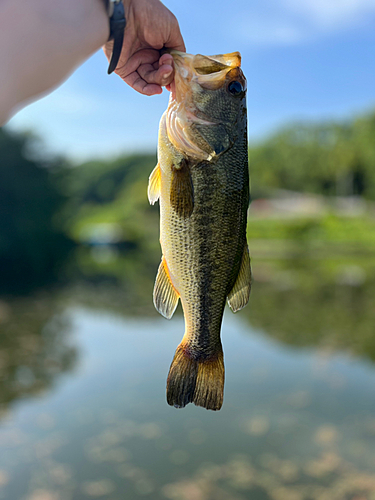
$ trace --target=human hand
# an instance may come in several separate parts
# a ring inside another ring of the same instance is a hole
[[[162,93],[162,86],[168,86],[174,78],[173,57],[169,54],[160,55],[160,50],[165,47],[182,51],[186,50],[177,20],[173,14],[158,0],[124,0],[126,26],[122,52],[115,72],[129,85],[137,91],[145,95],[153,95]],[[110,59],[114,42],[110,41],[104,47],[105,55]]]

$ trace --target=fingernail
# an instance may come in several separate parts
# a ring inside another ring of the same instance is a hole
[[[172,73],[172,71],[168,71],[170,72],[165,73],[162,78],[162,81],[164,85],[168,82],[169,82],[170,77]]]

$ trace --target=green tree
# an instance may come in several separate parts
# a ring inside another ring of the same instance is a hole
[[[254,145],[250,150],[250,159],[253,196],[257,197],[266,194],[271,189],[282,189],[341,196],[359,195],[375,200],[375,113],[354,120],[341,123],[303,124],[296,124],[283,129],[259,145]]]
[[[28,290],[56,279],[61,265],[72,247],[72,243],[55,224],[54,219],[65,200],[56,187],[53,180],[53,165],[31,158],[30,152],[35,144],[35,140],[25,135],[14,135],[0,128],[0,288],[0,292],[14,292],[24,290]]]

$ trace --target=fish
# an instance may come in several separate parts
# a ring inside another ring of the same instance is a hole
[[[214,411],[222,408],[224,388],[224,362],[221,338],[221,326],[226,300],[234,313],[248,304],[251,287],[251,266],[246,234],[248,208],[250,199],[247,132],[246,79],[241,69],[241,57],[239,52],[213,56],[195,55],[171,50],[175,69],[175,78],[171,85],[169,104],[160,121],[158,141],[158,163],[149,177],[148,196],[150,203],[160,202],[160,240],[162,255],[154,286],[153,299],[156,309],[167,319],[171,319],[180,299],[184,315],[185,332],[172,361],[168,375],[166,395],[168,404],[177,408],[183,408],[189,403]]]

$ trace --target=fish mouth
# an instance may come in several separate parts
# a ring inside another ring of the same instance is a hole
[[[192,67],[201,75],[216,73],[226,68],[227,70],[241,66],[241,56],[239,52],[235,52],[226,54],[207,56],[200,54],[193,55],[175,50],[170,50],[168,51],[172,56],[178,68],[188,65]]]
[[[241,63],[241,56],[239,52],[210,56],[206,56],[199,54],[195,55],[173,50],[167,50],[173,57],[175,69],[175,77],[170,86],[171,93],[166,122],[167,134],[170,141],[178,150],[197,160],[210,160],[215,156],[215,152],[207,146],[202,148],[202,139],[199,147],[190,132],[192,124],[208,125],[217,125],[206,117],[195,106],[193,96],[193,87],[197,84],[204,90],[217,90],[226,84],[228,74],[238,71],[242,74],[240,69]]]
[[[194,55],[173,50],[169,51],[173,58],[175,67],[175,78],[177,86],[188,86],[193,80],[203,87],[210,90],[214,90],[224,85],[226,78],[228,72],[235,68],[240,68],[241,64],[241,56],[239,52],[235,52],[227,54],[209,56],[205,56],[200,54]]]

